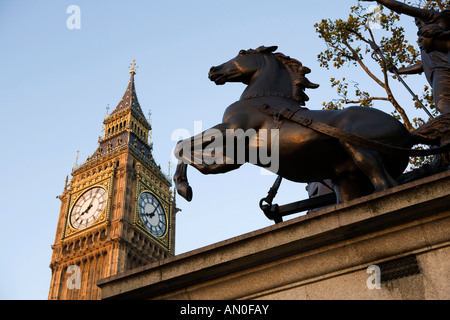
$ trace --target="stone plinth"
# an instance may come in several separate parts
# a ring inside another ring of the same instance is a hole
[[[364,197],[344,204],[333,206],[259,230],[155,263],[101,280],[98,284],[101,289],[102,299],[331,299],[450,299],[450,171],[448,171]],[[368,282],[369,277],[373,278],[381,274],[381,282],[379,290]]]

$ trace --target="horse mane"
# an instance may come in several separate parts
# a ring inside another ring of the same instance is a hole
[[[261,53],[265,54],[270,53],[286,68],[291,78],[293,86],[292,90],[294,99],[301,105],[304,106],[306,101],[309,101],[309,97],[304,93],[305,89],[315,89],[320,86],[311,82],[304,76],[312,71],[307,67],[303,66],[301,62],[297,60],[285,55],[282,53],[272,53],[277,50],[278,46],[272,46],[268,47],[264,46],[261,46],[256,49],[240,50],[249,53]]]
[[[293,85],[293,96],[301,105],[305,105],[305,102],[309,100],[309,98],[304,92],[306,88],[311,89],[315,89],[320,86],[311,82],[304,76],[312,71],[308,67],[301,65],[303,64],[299,61],[283,54],[284,53],[273,53],[274,57],[285,66],[291,77]]]

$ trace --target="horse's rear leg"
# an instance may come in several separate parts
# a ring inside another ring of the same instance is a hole
[[[370,193],[373,189],[368,179],[361,174],[357,175],[352,174],[346,175],[332,179],[334,190],[336,195],[336,199],[338,204],[352,200],[361,197]]]
[[[374,151],[351,145],[347,143],[341,142],[344,147],[353,160],[356,165],[369,179],[371,181],[376,192],[388,189],[389,188],[398,185],[398,182],[394,179],[391,176],[387,171],[385,166],[378,153]]]

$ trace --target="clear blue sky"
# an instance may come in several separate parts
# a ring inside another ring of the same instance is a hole
[[[55,197],[62,193],[65,177],[70,174],[78,149],[81,163],[95,151],[107,105],[113,110],[123,94],[129,79],[128,66],[134,57],[137,63],[136,90],[144,113],[152,112],[154,156],[165,172],[176,142],[170,138],[174,130],[181,128],[194,132],[194,121],[202,121],[203,130],[219,123],[225,108],[239,97],[244,88],[242,84],[215,85],[206,78],[209,68],[229,60],[241,49],[255,48],[261,45],[279,45],[279,51],[298,59],[313,70],[308,79],[322,86],[308,93],[311,99],[307,107],[320,110],[322,102],[337,96],[329,84],[329,78],[338,76],[337,71],[320,69],[316,55],[326,47],[315,33],[313,25],[323,18],[347,17],[348,9],[357,1],[295,1],[291,0],[171,1],[47,1],[1,0],[0,5],[0,83],[2,122],[1,126],[0,189],[2,228],[0,235],[0,299],[47,299],[51,273],[49,266],[61,201]],[[188,175],[195,194],[191,204],[178,197],[178,206],[183,210],[177,214],[176,250],[178,254],[271,225],[258,207],[259,200],[266,195],[276,176],[261,175],[260,169],[247,164],[240,169],[225,175],[205,176],[190,167]],[[306,198],[305,185],[283,182],[276,202],[281,204]],[[81,30],[66,28],[67,6],[77,4],[81,10]],[[355,68],[346,70],[362,83],[367,80]],[[404,90],[406,108],[411,111],[412,103]],[[415,83],[421,84],[422,78],[415,78]]]

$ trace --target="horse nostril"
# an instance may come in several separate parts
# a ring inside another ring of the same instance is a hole
[[[212,68],[211,66],[210,72],[214,72],[218,69],[217,68],[213,66]]]

